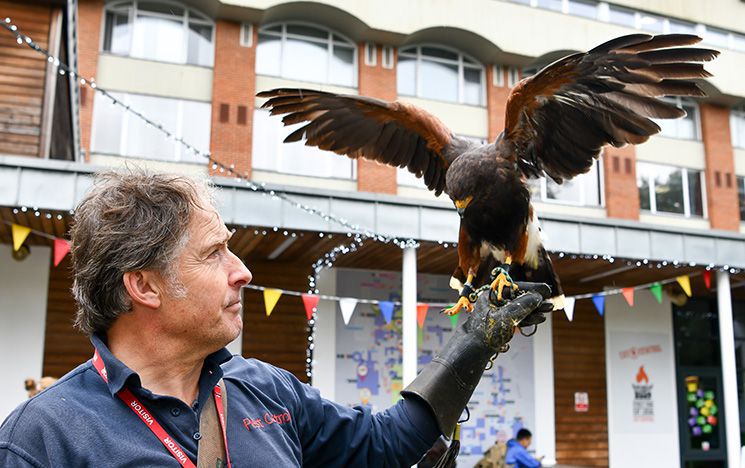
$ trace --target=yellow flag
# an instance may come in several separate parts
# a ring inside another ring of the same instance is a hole
[[[27,227],[15,224],[12,224],[12,235],[14,247],[14,251],[18,251],[21,246],[31,231],[31,229]]]
[[[690,279],[688,275],[684,275],[676,277],[676,280],[688,297],[692,297],[692,293],[690,283]]]
[[[267,317],[270,316],[274,308],[282,294],[282,290],[268,288],[264,290],[264,296],[266,312]]]

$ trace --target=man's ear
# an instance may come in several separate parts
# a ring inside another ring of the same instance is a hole
[[[125,287],[133,302],[150,309],[156,309],[161,306],[162,291],[162,286],[157,277],[153,272],[147,271],[135,271],[131,272],[125,272],[123,276],[123,282]]]

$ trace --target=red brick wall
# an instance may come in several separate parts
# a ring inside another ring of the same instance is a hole
[[[216,22],[215,59],[213,81],[210,152],[213,158],[226,166],[234,165],[236,173],[250,178],[251,172],[252,130],[256,88],[255,57],[257,38],[257,28],[254,28],[252,47],[245,47],[240,45],[241,24],[220,20]],[[225,115],[227,110],[227,121],[221,121]],[[210,172],[219,174],[210,166]]]
[[[616,148],[609,146],[605,148],[603,157],[605,196],[605,203],[608,217],[635,220],[639,219],[640,206],[639,195],[636,180],[636,169],[635,146],[629,145],[622,148]]]
[[[706,182],[708,214],[712,228],[739,231],[739,212],[733,153],[730,131],[730,108],[707,104],[702,104],[700,108],[703,141],[705,148],[705,159],[706,165],[705,178]]]
[[[390,69],[382,67],[382,49],[381,45],[376,45],[376,64],[372,66],[365,64],[365,44],[361,43],[358,48],[359,78],[359,94],[389,101],[394,101],[397,97],[395,64],[396,60],[394,49],[394,68]],[[397,190],[397,178],[396,169],[361,157],[357,162],[358,191],[395,194]]]
[[[499,70],[502,74],[502,86],[498,86],[494,85],[494,67],[491,65],[486,65],[486,72],[487,105],[488,111],[488,138],[489,142],[493,142],[504,129],[505,121],[505,109],[510,90],[508,86],[507,68],[503,67]]]
[[[100,47],[103,22],[103,12],[104,2],[100,0],[81,0],[78,4],[78,64],[80,74],[87,79],[96,76],[98,59]],[[80,99],[81,103],[80,114],[81,148],[85,153],[87,162],[90,155],[91,128],[93,111],[94,91],[86,86],[80,86]]]

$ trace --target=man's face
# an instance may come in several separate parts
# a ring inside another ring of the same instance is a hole
[[[518,441],[523,447],[527,449],[530,446],[532,439],[531,437],[526,437]]]
[[[240,259],[227,248],[231,234],[222,221],[218,213],[209,204],[202,202],[207,209],[196,209],[188,228],[189,236],[188,241],[177,258],[173,270],[176,276],[175,281],[183,286],[186,294],[165,294],[161,309],[167,314],[169,332],[188,335],[195,345],[202,345],[213,351],[221,348],[237,337],[242,329],[241,308],[241,287],[250,282],[253,276]]]

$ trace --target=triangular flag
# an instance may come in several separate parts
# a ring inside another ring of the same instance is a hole
[[[633,307],[634,305],[634,288],[632,287],[625,287],[627,288],[622,288],[622,294],[624,297],[629,306]]]
[[[449,318],[451,323],[451,327],[455,330],[457,326],[458,322],[458,314],[454,315],[449,316]]]
[[[268,289],[264,289],[264,296],[266,312],[267,317],[269,317],[282,294],[282,291],[278,289],[266,288]]]
[[[311,320],[315,309],[318,303],[320,298],[318,295],[310,294],[302,294],[301,296],[305,307],[306,315],[308,320]]]
[[[27,227],[15,224],[12,224],[12,236],[13,240],[14,250],[15,251],[19,250],[21,246],[31,231],[31,229]]]
[[[351,298],[343,298],[339,300],[339,304],[342,314],[345,325],[349,325],[348,324],[352,316],[357,303],[357,299]]]
[[[658,303],[662,303],[662,286],[659,282],[655,282],[655,283],[651,285],[649,289],[658,302]]]
[[[575,304],[576,299],[573,297],[569,297],[565,296],[564,299],[564,311],[569,322],[570,320],[570,323],[573,319],[573,315]]]
[[[61,261],[66,256],[70,249],[70,242],[64,239],[55,238],[54,243],[54,267],[58,266]]]
[[[687,296],[691,298],[692,294],[690,283],[690,279],[688,275],[683,275],[681,276],[676,277],[676,280],[681,287],[684,291]]]
[[[605,296],[599,294],[597,295],[592,296],[592,300],[599,314],[602,316],[604,315]]]
[[[394,306],[393,302],[387,301],[380,301],[379,304],[380,311],[387,325],[391,322],[393,315]]]
[[[705,283],[705,285],[709,290],[711,288],[712,272],[711,270],[704,270],[702,273],[703,278]]]
[[[420,329],[423,328],[428,310],[429,306],[428,304],[424,303],[420,303],[418,304],[417,305],[417,322]]]

